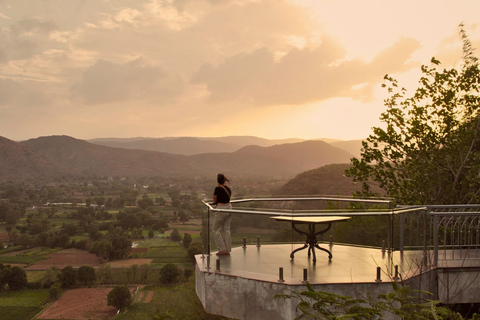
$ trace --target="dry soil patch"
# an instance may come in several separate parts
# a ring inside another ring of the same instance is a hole
[[[60,298],[45,309],[36,319],[64,319],[87,320],[104,320],[109,319],[114,316],[117,312],[115,308],[107,305],[107,295],[113,289],[110,287],[104,287],[100,288],[86,288],[72,289],[64,292]]]
[[[93,267],[97,267],[103,263],[103,260],[95,255],[83,250],[76,249],[72,248],[59,251],[48,255],[48,259],[38,262],[26,268],[26,269],[31,270],[41,270],[48,269],[54,266],[61,269],[67,266],[71,266],[75,268],[78,268],[85,265],[89,265]]]

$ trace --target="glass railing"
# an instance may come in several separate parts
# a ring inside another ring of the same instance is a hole
[[[392,202],[387,199],[363,199],[317,196],[309,197],[269,197],[231,200],[232,210],[218,209],[210,203],[203,202],[206,208],[203,218],[203,226],[202,230],[204,253],[208,254],[217,250],[212,236],[215,213],[219,211],[232,213],[231,231],[232,239],[232,247],[283,244],[287,243],[300,245],[308,242],[308,234],[318,233],[314,236],[319,244],[323,243],[378,248],[388,252],[399,252],[402,256],[405,251],[416,251],[423,255],[423,266],[438,266],[439,261],[452,260],[480,259],[480,205],[424,206],[398,206],[392,209]],[[337,216],[325,231],[319,226],[312,232],[311,228],[320,221],[324,222]]]
[[[209,203],[203,202],[207,209],[204,215],[203,229],[205,254],[216,250],[212,235],[215,213],[219,211],[232,213],[231,233],[232,237],[232,247],[250,245],[288,243],[300,243],[305,242],[305,237],[301,232],[309,232],[307,223],[300,223],[297,227],[300,232],[293,229],[289,220],[303,218],[339,217],[337,221],[333,222],[330,229],[317,237],[319,242],[331,242],[355,245],[382,247],[393,250],[392,217],[396,214],[395,210],[390,209],[391,201],[383,199],[361,199],[318,196],[310,197],[277,197],[238,199],[231,201],[232,209],[228,210],[219,210]],[[348,223],[335,223],[342,222],[348,218]]]

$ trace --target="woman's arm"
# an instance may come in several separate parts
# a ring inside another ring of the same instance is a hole
[[[217,195],[213,195],[213,204],[216,204],[217,202]]]

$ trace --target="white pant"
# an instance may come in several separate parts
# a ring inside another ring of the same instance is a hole
[[[232,213],[224,212],[216,212],[213,228],[214,241],[215,241],[218,251],[226,251],[231,252],[231,239],[230,226],[232,218]],[[226,204],[217,204],[216,209],[230,209],[232,208],[230,203]]]

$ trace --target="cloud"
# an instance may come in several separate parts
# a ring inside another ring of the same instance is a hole
[[[209,90],[209,102],[241,101],[263,106],[280,104],[294,105],[324,100],[335,97],[353,97],[361,100],[370,95],[374,84],[381,82],[384,74],[407,70],[413,66],[408,63],[412,53],[420,47],[417,41],[410,39],[401,39],[392,46],[380,53],[370,63],[357,59],[347,60],[344,50],[332,39],[326,37],[320,45],[314,48],[292,49],[279,60],[275,60],[275,53],[265,48],[259,49],[249,53],[241,53],[228,58],[216,66],[205,64],[192,76],[192,83],[205,84]]]
[[[169,74],[160,68],[147,63],[141,58],[121,64],[118,64],[103,60],[99,60],[92,66],[83,72],[82,80],[73,86],[73,92],[78,93],[84,100],[88,104],[97,104],[117,102],[136,99],[137,100],[149,101],[153,103],[162,103],[172,100],[182,92],[183,88],[183,82],[180,77]]]
[[[44,34],[49,34],[50,32],[58,29],[58,26],[54,22],[50,20],[46,21],[42,21],[37,19],[31,18],[23,19],[12,25],[10,29],[14,36],[19,36],[24,35],[29,33]]]
[[[57,25],[51,21],[43,21],[38,19],[31,18],[18,21],[14,23],[8,28],[0,29],[0,63],[6,63],[12,60],[19,60],[28,59],[37,54],[41,53],[43,45],[40,43],[47,41],[50,33],[58,29]]]
[[[23,83],[18,82],[10,79],[0,79],[0,107],[6,107],[10,108],[21,107],[33,108],[42,107],[46,105],[51,101],[49,97],[44,93],[40,90],[34,89]]]
[[[48,132],[64,133],[85,131],[89,136],[101,133],[126,135],[197,134],[201,128],[211,127],[209,134],[237,133],[243,134],[250,130],[252,117],[272,122],[271,131],[281,120],[272,120],[270,106],[288,122],[292,119],[302,119],[315,109],[315,118],[329,119],[342,103],[372,116],[370,109],[383,104],[379,85],[387,72],[402,81],[412,76],[421,64],[428,63],[432,54],[444,62],[437,49],[447,52],[454,62],[461,54],[461,43],[457,36],[457,26],[464,14],[471,16],[469,20],[478,23],[476,6],[467,4],[464,11],[452,4],[433,15],[427,15],[432,6],[412,2],[404,6],[369,6],[355,5],[355,10],[346,10],[342,3],[320,0],[188,0],[56,1],[0,0],[0,80],[0,103],[2,127],[11,122],[11,131],[24,135],[27,129],[36,130],[37,126],[28,125],[38,116]],[[473,34],[472,42],[478,49],[478,24],[466,29]],[[401,10],[405,21],[390,14],[396,9]],[[454,35],[438,48],[439,40],[447,34]],[[225,121],[225,113],[218,113],[219,109],[228,111],[229,120]],[[248,124],[234,124],[241,119]]]

